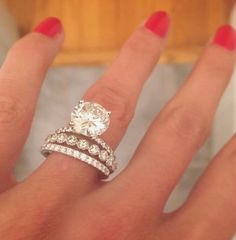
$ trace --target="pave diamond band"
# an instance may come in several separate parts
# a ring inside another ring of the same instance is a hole
[[[75,150],[69,147],[58,145],[60,144],[53,144],[49,143],[42,146],[41,149],[42,154],[46,157],[53,152],[58,152],[66,155],[80,160],[94,167],[100,171],[106,179],[110,174],[110,170],[103,164],[97,160],[77,150]]]
[[[102,138],[98,137],[91,137],[95,142],[99,144],[106,150],[107,150],[108,153],[113,154],[113,150],[110,147]],[[55,132],[58,133],[76,133],[71,126],[67,126],[67,127],[60,128]]]
[[[111,174],[117,169],[117,165],[113,150],[111,148],[100,136],[108,129],[110,122],[110,118],[111,112],[106,110],[104,107],[97,103],[93,102],[86,102],[82,99],[74,108],[73,112],[72,110],[70,121],[68,126],[60,128],[54,133],[48,136],[45,143],[41,148],[41,153],[47,157],[50,153],[54,152],[58,152],[75,158],[87,163],[102,172],[104,176],[108,177]]]
[[[56,132],[48,137],[46,140],[47,143],[56,143],[61,145],[64,144],[69,146],[76,150],[87,152],[89,152],[85,154],[89,154],[91,156],[96,158],[104,164],[109,168],[111,172],[114,172],[117,166],[113,152],[111,153],[107,151],[108,150],[102,148],[98,145],[90,142],[89,139],[86,139],[80,135],[78,137],[74,135],[70,135],[65,133],[60,133]]]

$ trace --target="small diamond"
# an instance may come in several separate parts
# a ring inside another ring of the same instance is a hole
[[[83,162],[84,161],[87,159],[87,155],[82,153],[80,154],[80,158]]]
[[[93,166],[96,167],[97,161],[98,160],[94,160],[92,163]]]
[[[77,144],[78,148],[82,150],[84,150],[88,149],[89,145],[88,141],[84,139],[80,139]]]
[[[107,168],[104,170],[104,173],[107,177],[110,173],[110,172]]]
[[[55,151],[59,151],[60,150],[60,146],[57,145],[54,147]]]
[[[87,160],[88,164],[92,164],[93,160],[91,157],[88,157]]]
[[[57,140],[57,134],[53,134],[52,136],[51,134],[51,142],[56,142]]]
[[[60,143],[62,143],[66,141],[67,137],[67,135],[63,133],[61,134],[59,134],[57,138],[57,142]]]
[[[105,161],[106,161],[108,156],[108,152],[105,150],[101,150],[99,154],[99,156],[100,160],[104,162]]]
[[[75,158],[79,158],[80,157],[80,153],[78,151],[74,151],[74,156]]]
[[[77,142],[77,138],[74,136],[72,135],[68,137],[66,142],[68,143],[66,144],[73,146],[74,144],[75,146]]]
[[[62,152],[65,153],[67,152],[67,148],[66,147],[62,147]]]
[[[98,155],[100,150],[98,146],[94,144],[90,146],[88,150],[90,154],[94,155]]]
[[[101,163],[98,161],[97,160],[95,165],[100,171],[102,166]]]
[[[112,166],[114,159],[114,157],[113,156],[109,156],[106,162],[108,166]]]
[[[74,153],[73,149],[68,148],[67,152],[69,155],[73,155],[73,151]]]

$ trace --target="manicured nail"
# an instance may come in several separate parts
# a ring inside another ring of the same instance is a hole
[[[62,31],[62,25],[59,19],[58,19],[54,17],[50,17],[48,18],[47,18],[40,23],[39,24],[34,30],[36,32],[38,32],[42,34],[52,38],[54,37]]]
[[[159,36],[163,38],[164,37],[165,37],[168,31],[170,23],[170,19],[167,13],[163,11],[159,11],[157,12],[156,12],[149,18],[145,24],[145,27],[153,32]]]
[[[236,31],[229,25],[225,25],[221,27],[217,30],[217,31],[213,40],[213,43],[217,44],[227,49],[232,51],[236,49]]]

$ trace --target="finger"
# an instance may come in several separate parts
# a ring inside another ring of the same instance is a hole
[[[9,179],[14,163],[18,157],[26,139],[29,131],[36,103],[40,88],[48,67],[51,63],[59,49],[63,39],[63,33],[61,24],[59,20],[55,18],[48,18],[38,26],[33,33],[27,35],[15,43],[13,47],[10,50],[0,71],[0,130],[1,134],[0,145],[0,183],[5,179]]]
[[[233,69],[235,57],[235,45],[236,41],[235,32],[230,26],[224,26],[218,30],[213,42],[209,44],[200,59],[187,81],[176,95],[161,112],[159,116],[153,122],[137,150],[130,165],[109,187],[120,188],[115,193],[127,192],[126,198],[133,198],[142,200],[145,195],[146,206],[152,209],[155,208],[162,209],[170,193],[182,175],[192,157],[202,144],[206,138],[209,132],[215,111],[221,96],[230,78]]]
[[[110,68],[88,91],[84,97],[85,100],[97,102],[112,112],[111,119],[111,123],[108,130],[103,136],[104,140],[113,148],[116,147],[124,134],[130,121],[134,113],[137,100],[143,85],[157,61],[164,43],[169,23],[169,18],[164,12],[158,12],[153,15],[149,21],[149,25],[140,26],[128,40],[124,45],[120,53]],[[59,191],[63,192],[63,189],[68,187],[68,184],[74,184],[80,193],[84,191],[91,190],[99,181],[97,170],[84,163],[77,160],[68,158],[58,154],[52,154],[42,166],[33,176],[36,179],[44,178],[47,183],[48,188],[52,190],[56,186],[55,181],[60,185]],[[52,171],[57,171],[57,177],[53,179],[50,177]],[[62,166],[68,170],[62,171]]]
[[[236,190],[235,186],[236,178],[236,163],[235,161],[236,137],[235,135],[213,160],[194,188],[183,208],[182,212],[184,220],[189,222],[193,227],[203,221],[202,217],[204,213],[204,221],[205,229],[212,235],[207,239],[231,239],[236,231]],[[213,226],[221,226],[220,228],[216,228]],[[190,217],[194,215],[194,218]]]

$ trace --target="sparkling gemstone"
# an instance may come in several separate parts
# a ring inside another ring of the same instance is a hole
[[[93,160],[91,157],[87,157],[89,158],[87,160],[89,164],[92,164]]]
[[[62,147],[62,152],[65,153],[67,152],[67,148],[66,147]]]
[[[108,160],[106,162],[108,166],[112,166],[113,162],[112,160],[108,158]]]
[[[78,148],[82,150],[84,150],[88,149],[89,145],[88,141],[84,139],[80,139],[77,144]]]
[[[53,134],[51,137],[51,141],[54,142],[58,141],[57,140],[57,134]]]
[[[96,161],[95,165],[100,171],[102,166],[100,162]]]
[[[56,145],[54,149],[56,150],[54,151],[59,151],[60,150],[60,146]]]
[[[80,158],[83,162],[84,161],[87,159],[87,155],[82,153],[80,154]]]
[[[63,133],[61,135],[60,133],[57,137],[57,141],[58,143],[62,143],[66,141],[67,137],[67,135]]]
[[[68,143],[66,144],[73,146],[74,144],[75,146],[77,142],[77,138],[74,136],[72,135],[68,137],[66,142]]]
[[[75,151],[74,154],[75,157],[78,158],[80,157],[80,153],[77,151]]]
[[[98,155],[100,150],[98,146],[98,145],[93,144],[93,145],[90,146],[88,150],[90,154],[94,155]]]
[[[99,154],[99,156],[100,160],[104,162],[105,161],[107,160],[108,156],[108,152],[105,150],[101,150]]]
[[[108,169],[106,168],[104,172],[107,177],[110,173]]]
[[[69,155],[73,155],[74,152],[73,149],[68,148],[67,152]]]
[[[110,117],[110,112],[109,112],[104,108],[100,105],[96,103],[80,101],[79,104],[74,109],[71,115],[71,121],[76,132],[86,136],[96,136],[100,135],[104,132],[105,132],[109,125],[110,120],[109,115]]]

